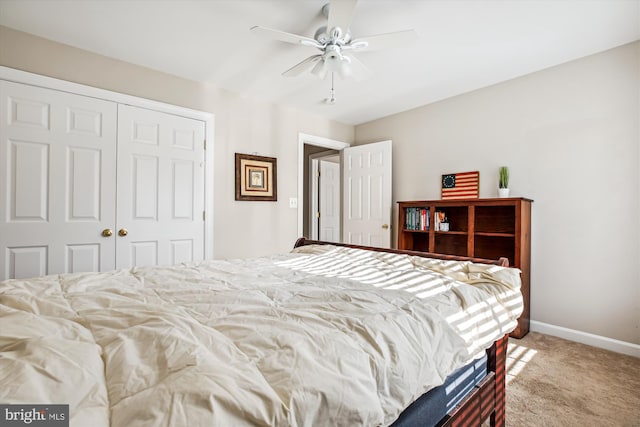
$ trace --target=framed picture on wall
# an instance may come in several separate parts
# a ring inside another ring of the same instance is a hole
[[[455,173],[442,175],[441,184],[441,199],[445,200],[466,199],[479,198],[479,171],[474,171],[470,172]]]
[[[261,156],[235,153],[235,200],[256,201],[277,201],[277,158]]]

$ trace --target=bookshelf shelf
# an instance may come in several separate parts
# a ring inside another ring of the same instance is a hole
[[[463,235],[467,235],[468,233],[469,232],[461,231],[450,230],[448,231],[436,231],[437,234],[452,234]]]
[[[520,339],[529,332],[530,250],[531,198],[497,198],[490,199],[400,201],[399,205],[398,237],[397,248],[401,249],[494,259],[501,257],[507,257],[511,266],[519,268],[522,272],[522,292],[524,300],[524,311],[518,322],[518,326],[511,336]],[[435,230],[436,212],[443,212],[449,225],[449,231]],[[421,227],[426,228],[417,230],[412,227]],[[411,221],[411,227],[406,226]]]
[[[498,237],[506,237],[513,238],[515,237],[515,233],[502,233],[482,232],[476,232],[475,235],[478,236]]]

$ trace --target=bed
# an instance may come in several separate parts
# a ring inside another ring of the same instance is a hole
[[[486,260],[331,244],[299,238],[290,253],[250,259],[208,261],[171,267],[144,267],[101,273],[74,273],[0,282],[0,404],[69,404],[70,426],[300,426],[345,425],[349,426],[476,425],[489,418],[491,425],[504,425],[506,339],[522,310],[519,271],[505,266],[505,260]],[[434,419],[429,396],[444,391],[445,399],[455,389],[456,403]],[[459,376],[478,378],[475,382],[458,390]]]

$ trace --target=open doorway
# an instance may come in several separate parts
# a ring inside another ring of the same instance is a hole
[[[311,239],[333,242],[341,242],[342,236],[341,227],[342,205],[341,159],[340,152],[333,150],[328,150],[309,156],[309,189],[308,232]]]
[[[299,133],[298,160],[298,236],[304,236],[312,239],[312,228],[314,224],[310,219],[317,205],[313,203],[314,198],[317,201],[313,194],[311,187],[313,183],[311,178],[312,163],[312,159],[333,155],[337,157],[338,166],[340,166],[340,151],[350,146],[350,144],[340,141]],[[337,206],[338,212],[341,212],[341,197],[339,195],[338,199],[340,206]],[[339,235],[335,241],[341,241],[341,236]]]
[[[299,133],[298,163],[298,235],[310,238],[313,221],[309,220],[312,193],[309,182],[310,156],[329,149],[339,151],[340,187],[341,196],[337,208],[340,213],[339,218],[340,223],[339,242],[380,247],[391,247],[392,179],[392,141],[388,140],[352,146],[343,142]]]

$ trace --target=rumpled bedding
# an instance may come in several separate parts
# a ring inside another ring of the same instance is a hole
[[[168,267],[147,267],[101,273],[74,273],[0,282],[0,403],[70,404],[70,426],[379,426],[391,424],[403,409],[428,390],[441,384],[447,375],[477,357],[497,339],[513,330],[523,307],[518,269],[454,261],[445,261],[332,246],[309,246],[294,249],[291,253],[251,259],[219,260]]]

